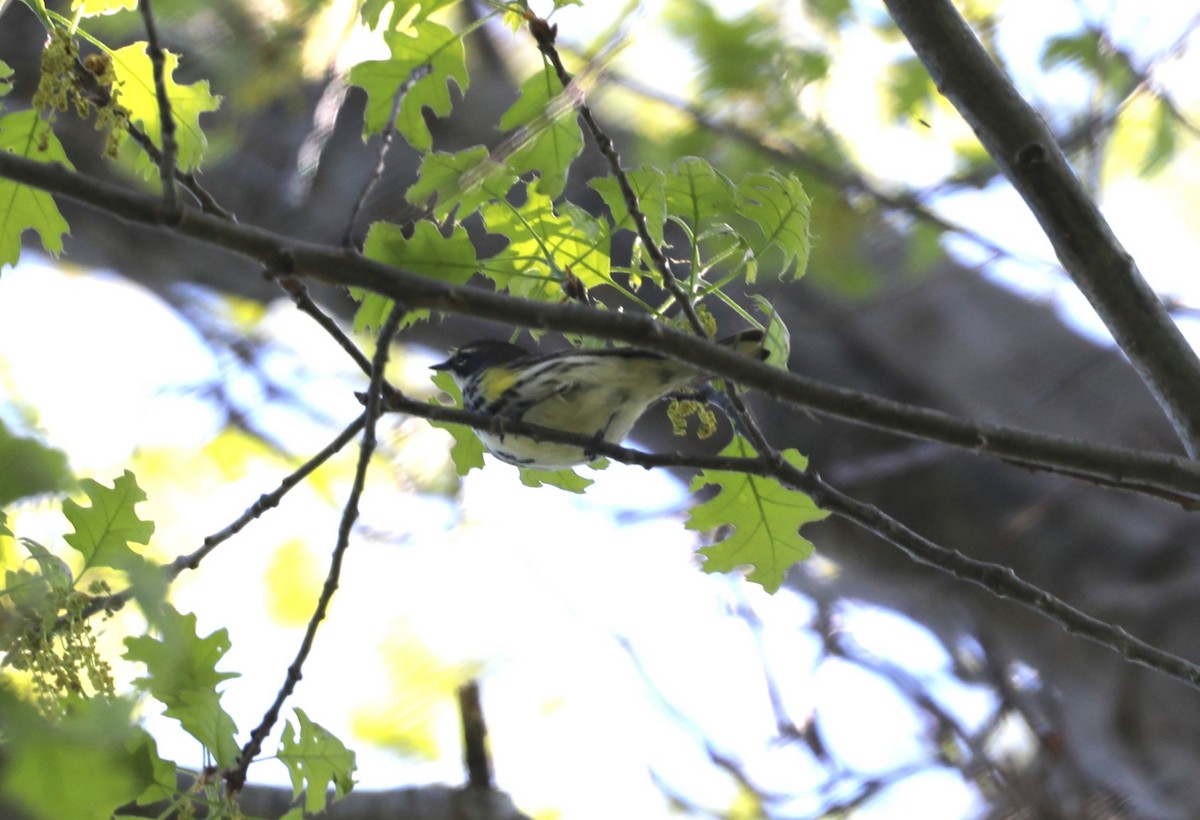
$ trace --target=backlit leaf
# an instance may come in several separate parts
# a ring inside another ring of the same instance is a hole
[[[452,80],[464,93],[470,83],[461,36],[447,28],[431,21],[424,21],[414,26],[413,33],[390,31],[384,35],[391,50],[391,58],[383,61],[369,61],[358,64],[351,70],[350,82],[363,88],[369,94],[365,119],[365,134],[382,132],[388,124],[397,90],[412,77],[414,71],[425,66],[429,67],[428,73],[413,82],[405,94],[395,121],[396,128],[414,148],[427,152],[432,146],[432,137],[425,122],[422,109],[428,107],[435,116],[445,116],[450,113],[452,104],[448,84]]]
[[[489,231],[508,237],[509,243],[500,253],[484,261],[482,272],[496,282],[497,286],[519,296],[544,301],[564,298],[562,286],[570,272],[588,288],[610,282],[609,232],[600,222],[580,209],[564,205],[558,213],[550,198],[532,186],[523,205],[518,207],[506,202],[491,203],[481,209]]]
[[[63,236],[70,230],[50,194],[0,177],[0,267],[15,264],[19,258],[22,232],[31,229],[37,232],[46,251],[56,257],[63,249]],[[35,110],[27,110],[7,114],[0,118],[0,150],[42,163],[60,163],[69,168],[73,168],[57,138]]]
[[[326,806],[326,791],[332,784],[335,800],[342,798],[354,787],[352,774],[356,768],[355,754],[347,749],[339,739],[320,725],[310,720],[303,710],[296,708],[295,712],[299,728],[297,732],[290,721],[285,724],[277,757],[287,767],[293,787],[293,797],[305,792],[305,811],[314,813],[323,811]]]
[[[502,199],[516,180],[516,176],[503,165],[490,159],[489,152],[485,146],[474,146],[455,153],[429,152],[422,157],[417,180],[406,192],[405,197],[413,205],[432,208],[432,214],[439,221],[445,220],[457,206],[459,221],[476,212],[485,201]]]
[[[810,199],[795,175],[783,176],[773,171],[749,175],[738,187],[741,202],[738,212],[754,221],[763,234],[763,242],[750,244],[761,263],[764,251],[773,248],[781,252],[783,257],[781,276],[794,268],[793,279],[803,274],[807,265],[810,247],[809,228]]]
[[[136,513],[135,506],[146,499],[132,472],[126,470],[110,489],[91,479],[82,479],[79,485],[90,501],[90,506],[84,507],[72,499],[63,501],[63,513],[75,528],[74,532],[65,536],[64,540],[84,557],[84,570],[95,567],[107,567],[117,569],[135,569],[145,563],[143,557],[131,549],[129,543],[146,545],[154,531],[154,523],[142,520]]]
[[[174,719],[210,752],[222,768],[232,765],[240,751],[235,739],[236,724],[220,705],[219,684],[238,674],[218,671],[214,668],[230,647],[227,630],[220,629],[203,638],[197,635],[195,614],[183,615],[168,605],[162,608],[158,636],[145,635],[125,639],[127,660],[145,664],[148,675],[133,682],[166,706],[165,714]]]
[[[696,491],[712,484],[722,488],[714,497],[690,510],[686,528],[703,531],[732,528],[732,532],[714,544],[698,550],[706,559],[703,567],[706,572],[726,572],[742,567],[749,567],[748,580],[758,583],[771,593],[777,591],[790,567],[810,556],[814,550],[812,543],[798,533],[804,524],[823,519],[829,513],[818,508],[806,494],[784,487],[773,479],[720,470],[705,470],[691,483],[691,490]],[[742,436],[736,436],[720,455],[728,457],[752,457],[756,455],[751,445]],[[808,460],[794,449],[781,454],[791,464],[803,468]]]
[[[542,71],[533,75],[523,84],[518,100],[505,112],[500,121],[500,128],[507,131],[521,129],[515,136],[523,139],[519,147],[505,160],[512,173],[521,174],[533,171],[538,173],[541,179],[538,185],[539,190],[551,198],[559,197],[564,189],[570,164],[582,151],[584,140],[570,100],[562,96],[562,86],[558,78],[548,65]],[[557,110],[564,107],[568,109],[565,113]]]
[[[216,111],[222,99],[212,94],[207,79],[183,86],[175,81],[172,76],[179,63],[179,55],[165,51],[164,79],[174,121],[177,150],[176,163],[184,172],[198,169],[208,142],[199,123],[200,114]],[[119,90],[118,102],[129,110],[132,121],[140,124],[154,143],[161,149],[161,121],[152,66],[143,40],[112,52],[112,59]],[[158,174],[158,167],[142,152],[138,151],[136,160],[139,171],[148,176]]]

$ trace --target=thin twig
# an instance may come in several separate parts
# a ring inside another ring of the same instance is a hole
[[[970,558],[955,550],[941,546],[918,534],[874,506],[857,500],[828,484],[812,471],[802,471],[786,463],[781,465],[777,479],[810,495],[819,506],[896,546],[912,559],[981,587],[996,596],[1017,602],[1053,621],[1070,634],[1086,638],[1120,654],[1129,661],[1165,674],[1195,689],[1200,689],[1200,666],[1134,637],[1121,627],[1089,616],[1039,587],[1019,578],[1011,568]]]
[[[358,504],[364,489],[369,464],[376,445],[375,426],[383,408],[381,392],[391,341],[404,314],[404,309],[398,302],[393,307],[380,332],[372,365],[371,378],[367,398],[362,440],[355,476],[343,511],[327,577],[295,658],[289,667],[284,682],[271,705],[243,748],[236,765],[222,774],[231,793],[239,792],[244,785],[249,765],[261,750],[262,746],[277,720],[283,704],[292,693],[302,677],[302,668],[310,653],[319,626],[326,616],[333,595],[338,587],[344,556],[348,549],[352,527],[358,516]]]
[[[365,422],[365,414],[361,414],[326,446],[297,469],[284,478],[276,489],[262,495],[235,520],[222,529],[204,538],[201,546],[192,552],[179,556],[163,569],[169,581],[173,580],[186,570],[197,569],[201,561],[219,545],[241,531],[252,521],[260,517],[267,511],[277,506],[285,495],[330,458],[345,447],[361,430]],[[133,596],[133,587],[119,592],[94,598],[85,606],[79,617],[89,618],[103,611],[115,611],[121,609]],[[65,617],[55,624],[55,630],[65,627],[68,623]]]
[[[707,335],[704,327],[689,296],[680,285],[667,255],[651,236],[645,214],[622,166],[619,154],[612,139],[602,130],[580,91],[576,106],[600,152],[606,159],[622,193],[625,204],[639,236],[664,285],[679,303],[693,330],[702,337]],[[573,78],[565,68],[555,45],[557,27],[549,24],[543,19],[534,17],[527,22],[540,50],[552,66],[566,94],[572,86]]]
[[[412,69],[409,75],[397,88],[393,96],[392,108],[383,132],[375,166],[365,182],[352,208],[342,239],[342,246],[348,248],[354,246],[354,232],[359,214],[370,193],[379,182],[385,169],[385,162],[396,132],[395,122],[405,96],[415,83],[432,72],[432,64],[425,63]]]
[[[606,159],[622,193],[625,204],[642,242],[668,290],[676,299],[696,334],[707,339],[708,334],[696,311],[691,299],[677,280],[665,251],[651,237],[646,216],[623,168],[614,142],[600,127],[580,90],[577,101],[577,108],[600,152]],[[573,80],[563,63],[555,45],[557,28],[538,18],[529,20],[530,29],[540,50],[551,63],[566,94]],[[772,460],[780,460],[778,452],[761,433],[748,408],[742,400],[735,386],[729,389],[730,404],[739,423],[749,434],[757,450]]]
[[[175,133],[176,126],[166,86],[165,73],[165,56],[159,44],[158,35],[154,19],[151,0],[139,0],[139,6],[147,36],[146,50],[152,65],[160,123],[162,149],[159,164],[164,212],[170,219],[178,212],[179,206],[176,188],[176,158],[178,149]]]

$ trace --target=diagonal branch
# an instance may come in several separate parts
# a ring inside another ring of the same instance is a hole
[[[634,344],[663,353],[786,402],[864,426],[914,438],[935,441],[1009,463],[1107,483],[1125,489],[1200,499],[1200,464],[1177,456],[1083,442],[1006,426],[974,422],[937,411],[831,385],[772,367],[644,316],[600,310],[581,305],[534,302],[476,288],[444,283],[372,261],[349,251],[304,242],[266,230],[186,209],[172,231],[265,263],[271,270],[292,271],[336,284],[366,288],[405,303],[411,309],[424,308],[494,320],[527,327],[575,333]],[[132,223],[162,227],[162,210],[157,199],[72,172],[57,164],[43,164],[0,151],[0,176],[75,200]]]
[[[398,302],[393,307],[379,334],[376,351],[371,364],[370,383],[364,416],[363,433],[355,476],[343,511],[327,577],[295,658],[275,699],[243,748],[236,764],[223,774],[229,791],[234,794],[244,787],[249,766],[257,755],[278,718],[284,702],[292,693],[302,677],[302,669],[311,651],[319,625],[325,619],[330,603],[339,583],[342,564],[349,545],[351,530],[358,516],[358,503],[364,490],[369,464],[376,445],[375,428],[383,407],[382,392],[383,376],[392,339],[405,312],[404,307]]]
[[[1200,454],[1200,360],[1179,331],[1069,166],[1047,125],[1022,97],[991,58],[949,0],[884,0],[888,10],[944,94],[971,125],[980,141],[1022,197],[1040,223],[1068,274],[1094,307],[1174,425],[1190,455]]]

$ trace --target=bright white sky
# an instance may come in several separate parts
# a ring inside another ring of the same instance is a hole
[[[818,663],[818,645],[806,628],[813,606],[784,592],[772,598],[737,578],[707,576],[695,568],[694,540],[681,526],[682,487],[636,468],[611,467],[583,497],[524,488],[505,464],[468,477],[458,507],[377,485],[364,502],[364,517],[334,604],[293,703],[358,750],[363,787],[391,787],[402,781],[461,782],[453,704],[442,699],[436,761],[398,769],[396,757],[355,740],[351,727],[357,710],[386,700],[390,685],[380,647],[407,637],[431,647],[443,664],[480,663],[498,782],[527,811],[559,809],[566,818],[657,817],[668,811],[650,770],[682,794],[714,809],[731,804],[735,784],[713,772],[699,740],[737,757],[770,788],[793,792],[800,777],[818,786],[825,776],[798,747],[771,745],[775,723],[765,699],[761,656],[752,632],[731,610],[751,606],[766,624],[765,649],[797,723],[818,702],[823,726],[848,765],[863,772],[884,772],[923,757],[920,718],[881,680],[845,663]],[[137,448],[197,448],[216,428],[209,409],[172,388],[205,383],[218,373],[218,363],[170,309],[114,276],[66,274],[32,253],[0,281],[0,410],[9,424],[23,423],[2,400],[5,392],[38,412],[36,425],[51,443],[69,452],[76,471],[111,483]],[[301,627],[272,619],[262,590],[281,544],[311,536],[311,559],[320,577],[336,531],[337,507],[309,491],[217,551],[175,590],[178,607],[199,613],[201,633],[228,626],[234,646],[223,667],[244,674],[226,687],[225,703],[245,733],[255,724],[280,683],[298,644]],[[1185,293],[1177,260],[1196,258],[1195,232],[1162,187],[1117,182],[1104,203],[1114,226],[1156,286]],[[922,129],[880,125],[880,114],[856,103],[873,90],[880,64],[837,81],[848,104],[832,111],[878,179],[917,185],[946,172],[946,162]],[[282,477],[279,465],[265,464],[240,477],[180,474],[178,493],[196,505],[179,511],[170,486],[150,490],[166,551],[193,549],[203,536],[224,526]],[[943,649],[919,627],[886,612],[864,606],[847,612],[843,623],[861,644],[926,679],[964,722],[973,726],[989,714],[989,696],[955,682]],[[306,370],[304,388],[333,418],[348,420],[358,411],[348,391],[355,379],[332,344],[288,303],[270,309],[261,332],[296,348]],[[859,813],[863,817],[959,818],[980,810],[972,794],[951,770],[925,770]],[[1045,242],[1010,194],[960,195],[939,205],[945,214],[1024,254],[1050,260]],[[1096,3],[1131,41],[1168,44],[1194,10],[1166,1]],[[685,91],[689,62],[648,31],[621,58],[652,70],[670,94]],[[1076,18],[1077,3],[1004,4],[1013,32],[1067,30]],[[1067,314],[1086,324],[1088,311],[1059,276],[1009,267],[1002,274],[1028,292],[1055,299]],[[334,434],[269,409],[272,429],[299,452],[311,452]],[[599,30],[619,4],[597,2],[559,14],[560,37]],[[62,520],[36,507],[15,517],[17,532],[45,543],[61,543]],[[150,718],[165,755],[198,766],[197,747],[165,721]],[[1001,38],[1019,75],[1033,77],[1038,62],[1023,38]],[[1183,82],[1196,75],[1194,61],[1161,76],[1182,104],[1196,102]],[[1078,81],[1066,75],[1036,89],[1044,98],[1077,93]],[[264,761],[251,772],[256,781],[286,782],[282,767]],[[131,351],[143,358],[137,367],[111,368]],[[418,354],[405,368],[419,374],[430,360]],[[849,41],[847,53],[889,54]],[[654,690],[673,703],[674,717],[658,707]],[[30,305],[54,305],[54,324]]]

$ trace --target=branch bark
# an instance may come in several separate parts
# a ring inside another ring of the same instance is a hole
[[[1174,425],[1190,456],[1200,453],[1200,360],[1182,335],[1070,167],[1045,122],[1022,97],[987,52],[949,0],[884,0],[889,12],[945,96],[954,104],[1040,223],[1066,271],[1094,307]]]
[[[526,327],[582,334],[638,345],[693,364],[707,372],[760,391],[773,398],[865,426],[908,437],[937,442],[1027,468],[1046,470],[1191,504],[1200,496],[1200,464],[1177,456],[1083,442],[1006,426],[973,422],[938,411],[822,383],[752,359],[646,317],[578,305],[534,302],[469,286],[452,285],[375,262],[349,250],[314,244],[188,209],[171,225],[165,225],[158,199],[72,172],[57,164],[42,164],[0,151],[0,176],[72,199],[126,221],[163,228],[259,261],[271,271],[308,275],[336,285],[363,287],[401,301],[410,309],[425,308],[495,320]]]

